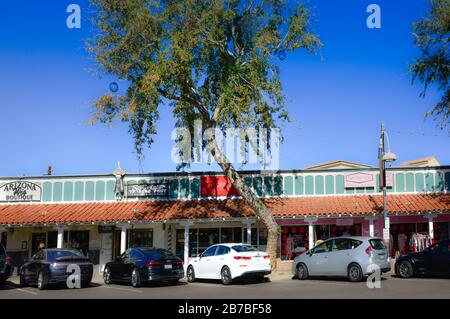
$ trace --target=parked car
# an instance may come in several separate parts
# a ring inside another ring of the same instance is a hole
[[[11,262],[11,258],[7,256],[6,251],[6,250],[2,244],[0,242],[0,289],[3,289],[6,281],[8,278],[13,272],[13,267]]]
[[[401,256],[396,260],[395,267],[395,274],[400,277],[404,278],[408,278],[419,275],[442,276],[450,276],[450,239],[439,241],[420,252],[412,253]]]
[[[264,276],[271,273],[271,265],[269,255],[261,251],[250,245],[237,243],[232,243],[228,244],[222,244],[210,246],[198,257],[191,259],[187,268],[187,276],[188,282],[192,282],[198,279],[220,279],[224,285],[228,285],[236,278],[252,277],[258,279],[263,279]]]
[[[373,265],[379,266],[381,273],[390,271],[390,263],[388,254],[388,250],[382,239],[371,237],[338,237],[329,239],[309,250],[305,253],[295,258],[292,267],[292,272],[296,278],[303,280],[311,276],[342,276],[347,277],[350,281],[355,282],[361,281],[365,275],[370,275],[373,271],[370,266]]]
[[[40,290],[45,289],[49,284],[66,283],[68,278],[72,273],[69,268],[69,266],[74,264],[80,266],[81,276],[81,287],[88,287],[92,279],[93,271],[93,263],[84,255],[80,251],[72,249],[62,249],[56,248],[54,249],[43,249],[38,252],[27,262],[20,268],[20,285],[23,287],[30,285],[36,285]]]
[[[180,279],[184,277],[183,261],[168,250],[157,248],[131,248],[126,251],[114,261],[107,263],[103,273],[103,278],[106,285],[115,282],[128,282],[134,287],[139,287],[145,282],[168,282],[172,284],[177,284]]]

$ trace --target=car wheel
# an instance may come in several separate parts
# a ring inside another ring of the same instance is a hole
[[[25,278],[25,271],[23,270],[21,270],[20,275],[20,287],[27,287],[28,285],[28,284]]]
[[[412,264],[407,261],[402,261],[398,266],[397,270],[397,274],[402,278],[409,278],[413,276],[413,273],[414,275]]]
[[[348,279],[352,282],[359,282],[362,280],[363,276],[362,270],[360,266],[357,264],[351,264],[348,268]]]
[[[135,267],[132,271],[131,280],[132,287],[137,288],[139,288],[141,286],[141,282],[140,273],[138,269],[136,268]]]
[[[224,266],[221,271],[221,278],[222,284],[227,285],[231,284],[232,280],[232,277],[231,272],[228,266]]]
[[[110,267],[105,267],[105,268],[103,272],[103,279],[105,284],[108,285],[112,283],[111,276],[111,272],[109,268]]]
[[[299,263],[296,269],[296,275],[299,280],[303,280],[307,279],[309,274],[306,265],[302,263]]]
[[[38,279],[37,286],[39,290],[44,290],[46,287],[46,279],[42,273],[43,272],[39,272],[38,277]]]
[[[189,266],[187,269],[187,281],[190,282],[194,282],[196,278],[195,277],[195,272],[193,266]]]

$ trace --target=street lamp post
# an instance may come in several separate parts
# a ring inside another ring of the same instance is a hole
[[[383,219],[384,223],[383,232],[383,238],[388,248],[389,253],[390,255],[390,249],[389,245],[390,237],[390,224],[388,214],[387,192],[386,177],[385,163],[394,161],[397,159],[395,154],[391,152],[390,148],[389,139],[387,133],[384,128],[384,124],[381,125],[381,130],[379,148],[379,153],[380,179],[380,190],[382,190],[383,196]],[[385,135],[388,142],[388,153],[385,152]]]

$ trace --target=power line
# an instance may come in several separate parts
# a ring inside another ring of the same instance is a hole
[[[433,137],[440,137],[449,138],[450,136],[450,132],[448,135],[434,134],[427,133],[421,132],[404,132],[392,130],[387,131],[390,133],[402,134],[407,135],[423,136],[428,137],[426,136]]]

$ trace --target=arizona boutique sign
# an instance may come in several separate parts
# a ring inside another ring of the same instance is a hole
[[[14,181],[0,186],[0,201],[12,202],[31,201],[41,201],[41,187],[35,183],[24,181]]]
[[[169,188],[168,184],[164,183],[145,183],[141,184],[127,184],[127,197],[169,197]]]

